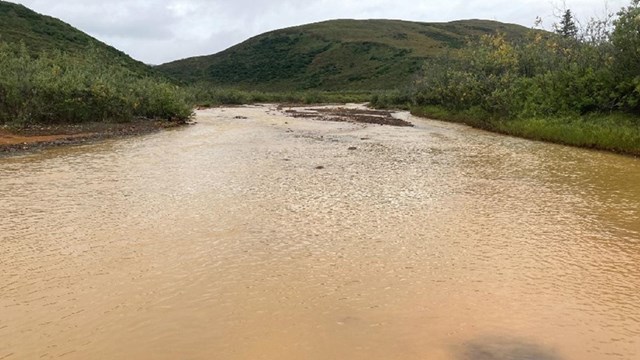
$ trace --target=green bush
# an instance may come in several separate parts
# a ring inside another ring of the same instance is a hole
[[[24,126],[32,124],[77,123],[100,121],[128,121],[135,117],[140,117],[173,120],[186,120],[192,114],[185,92],[163,80],[144,76],[130,71],[120,65],[109,63],[106,56],[98,50],[92,48],[81,56],[65,54],[60,52],[48,53],[44,52],[36,57],[29,54],[24,44],[17,46],[0,43],[0,124],[9,124]]]
[[[403,90],[398,90],[383,92],[378,92],[372,95],[369,100],[369,105],[375,108],[400,108],[405,109],[411,107],[409,106],[415,102],[410,89],[405,89]]]
[[[630,6],[623,8],[618,14],[618,18],[615,23],[615,29],[612,35],[612,41],[615,51],[615,62],[614,67],[619,80],[617,88],[621,96],[621,106],[629,108],[640,115],[640,0],[632,0]]]
[[[506,119],[579,115],[617,111],[640,113],[640,0],[632,0],[632,4],[619,12],[610,39],[608,22],[593,20],[582,30],[578,31],[569,11],[565,12],[558,34],[539,31],[532,32],[529,39],[519,42],[508,41],[503,34],[488,35],[460,51],[456,59],[447,58],[433,59],[427,64],[421,77],[415,85],[411,102],[418,106],[437,105],[458,113],[471,109],[478,113],[489,114],[489,118]],[[376,98],[374,102],[386,105],[382,98]]]

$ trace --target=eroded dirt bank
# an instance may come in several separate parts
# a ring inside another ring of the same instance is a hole
[[[183,125],[184,124],[162,121],[137,120],[127,123],[93,123],[73,125],[62,125],[40,126],[36,125],[21,129],[0,128],[0,154],[17,153],[53,147],[82,144],[112,138],[148,134],[165,129]]]

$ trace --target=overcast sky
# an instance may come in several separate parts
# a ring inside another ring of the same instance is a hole
[[[271,30],[318,21],[341,18],[364,19],[383,18],[430,22],[477,18],[494,20],[532,26],[537,15],[542,17],[548,29],[554,21],[552,9],[562,7],[562,0],[334,0],[299,1],[295,0],[68,0],[10,0],[24,5],[40,13],[56,17],[125,52],[137,59],[152,64],[157,64],[192,56],[213,54],[256,35]],[[565,0],[566,5],[581,19],[605,14],[605,3],[612,12],[628,4],[630,0]]]

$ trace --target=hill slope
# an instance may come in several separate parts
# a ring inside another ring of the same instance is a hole
[[[157,73],[152,67],[133,59],[124,53],[93,38],[85,33],[58,19],[36,13],[25,6],[4,1],[0,1],[0,41],[12,44],[23,42],[32,54],[37,54],[43,51],[50,51],[59,50],[69,53],[81,53],[91,48],[95,48],[106,54],[110,63],[118,63],[139,73],[148,74]]]
[[[396,88],[406,83],[421,66],[425,58],[433,57],[464,46],[468,38],[501,31],[512,37],[521,37],[529,30],[522,26],[483,20],[469,20],[446,23],[422,23],[393,20],[333,20],[274,31],[257,36],[217,54],[208,56],[190,58],[161,65],[157,68],[167,75],[187,83],[205,81],[221,86],[267,90],[318,89],[331,90],[364,90]]]

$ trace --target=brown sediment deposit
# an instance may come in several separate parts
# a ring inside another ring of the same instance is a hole
[[[81,124],[36,125],[20,128],[0,127],[0,153],[13,153],[66,145],[74,145],[111,138],[147,134],[164,129],[182,125],[182,123],[139,119],[125,123],[108,123],[100,122]]]
[[[324,121],[363,123],[396,126],[405,126],[410,127],[414,126],[410,122],[394,117],[392,111],[382,110],[375,110],[363,108],[329,107],[300,107],[294,108],[289,106],[285,107],[282,106],[278,108],[287,116],[297,118],[306,118]]]

